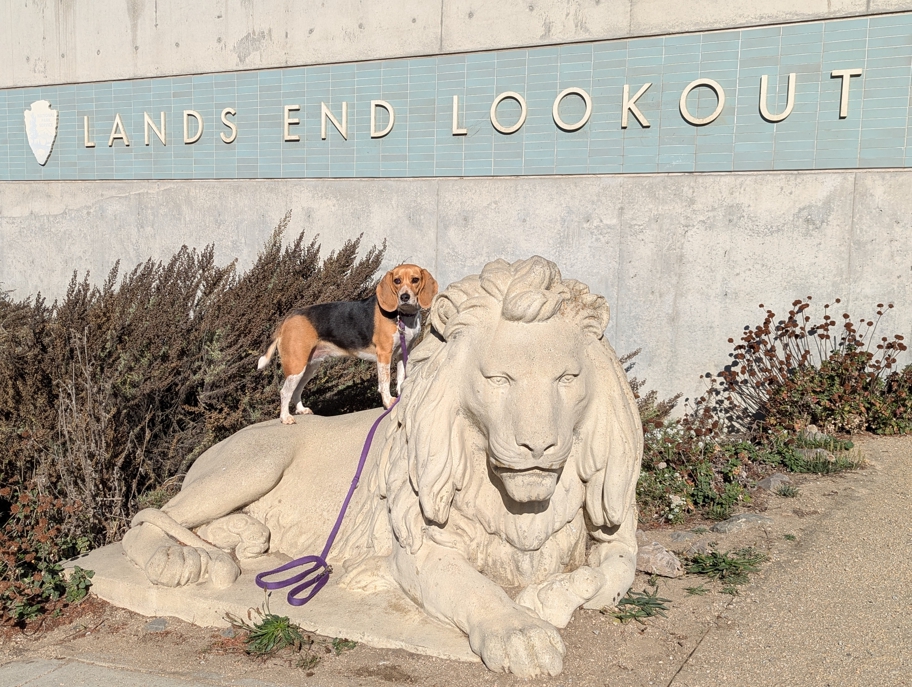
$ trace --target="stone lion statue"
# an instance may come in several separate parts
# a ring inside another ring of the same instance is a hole
[[[342,585],[365,592],[384,584],[396,585],[431,616],[459,627],[488,668],[526,676],[560,673],[564,646],[556,628],[565,627],[576,607],[599,608],[615,604],[633,582],[636,556],[635,488],[642,454],[642,434],[637,408],[620,363],[603,334],[610,316],[606,301],[575,280],[563,280],[556,266],[540,256],[510,264],[501,259],[439,293],[431,308],[431,331],[414,350],[399,403],[384,421],[385,441],[376,441],[330,560]],[[203,454],[189,470],[180,493],[160,510],[140,511],[124,541],[124,550],[155,584],[173,586],[204,583],[233,585],[244,560],[267,552],[297,556],[320,551],[352,476],[362,440],[377,411],[330,418],[311,417],[292,427],[272,421],[250,426]]]

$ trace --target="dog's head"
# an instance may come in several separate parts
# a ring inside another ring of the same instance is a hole
[[[438,291],[438,285],[436,281],[428,271],[416,265],[410,264],[403,264],[392,269],[382,278],[376,289],[376,293],[379,304],[384,311],[391,312],[398,311],[406,315],[414,314],[420,309],[429,308],[434,297]]]

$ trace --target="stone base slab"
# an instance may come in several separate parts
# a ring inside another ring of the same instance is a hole
[[[402,593],[395,590],[365,593],[339,588],[332,578],[318,595],[305,606],[297,607],[288,604],[283,589],[272,593],[269,599],[270,612],[290,618],[307,631],[330,637],[342,637],[378,648],[402,649],[415,653],[447,659],[477,662],[478,658],[470,649],[467,637],[455,628],[436,621],[429,617]],[[229,627],[226,612],[245,620],[250,609],[264,607],[265,593],[254,583],[254,575],[287,562],[287,557],[267,556],[245,563],[241,577],[230,588],[218,590],[208,583],[172,588],[152,585],[141,570],[126,557],[119,542],[69,561],[65,567],[77,566],[95,572],[92,582],[92,592],[105,601],[146,616],[172,616],[200,626],[213,627]]]

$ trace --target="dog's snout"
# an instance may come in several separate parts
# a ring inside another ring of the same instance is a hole
[[[405,303],[409,302],[411,297],[409,293],[402,293],[400,296],[400,300]]]

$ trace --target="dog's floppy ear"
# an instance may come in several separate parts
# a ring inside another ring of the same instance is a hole
[[[425,309],[429,308],[434,298],[438,292],[438,283],[434,278],[427,270],[422,268],[421,271],[421,285],[417,293],[418,302],[421,308]]]
[[[376,288],[376,294],[380,307],[387,312],[395,312],[398,308],[398,294],[393,281],[393,271],[388,271],[378,284]]]

